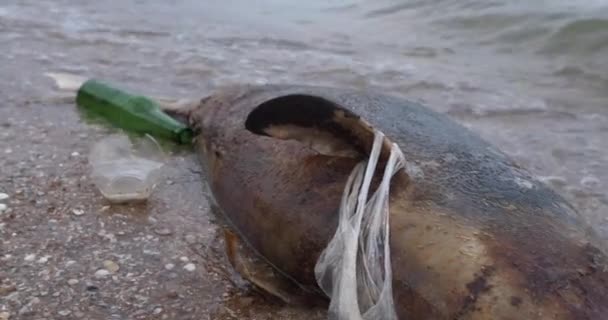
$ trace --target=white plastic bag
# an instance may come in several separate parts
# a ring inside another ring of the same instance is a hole
[[[397,320],[392,294],[392,276],[389,240],[389,195],[391,178],[400,169],[404,167],[405,163],[402,152],[396,144],[392,144],[391,151],[380,186],[367,202],[372,177],[376,168],[384,137],[383,133],[376,131],[373,147],[369,159],[358,164],[353,170],[347,182],[341,203],[339,223],[335,235],[319,258],[315,267],[315,273],[318,284],[331,300],[329,308],[329,320]]]

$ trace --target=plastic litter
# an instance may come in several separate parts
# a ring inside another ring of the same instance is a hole
[[[134,202],[147,200],[158,182],[160,177],[160,173],[165,161],[165,156],[159,144],[150,135],[137,139],[131,139],[125,134],[115,134],[104,138],[93,146],[89,155],[89,164],[91,168],[91,177],[94,183],[106,199],[113,203]]]
[[[377,165],[384,137],[383,133],[376,131],[374,143],[369,159],[358,164],[353,170],[346,184],[341,202],[339,222],[335,235],[319,258],[315,267],[317,283],[330,299],[329,320],[374,320],[378,319],[397,320],[392,293],[392,275],[389,238],[389,194],[391,177],[406,164],[402,152],[396,144],[392,144],[390,157],[386,165],[383,177],[379,187],[368,200],[371,181]]]

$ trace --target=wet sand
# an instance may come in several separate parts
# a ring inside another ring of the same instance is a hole
[[[262,296],[234,273],[225,257],[222,232],[209,208],[199,173],[200,168],[194,154],[177,150],[163,170],[164,179],[146,204],[112,205],[104,200],[89,178],[87,158],[91,142],[109,133],[110,129],[87,125],[81,121],[72,104],[43,100],[17,103],[0,108],[1,130],[0,185],[9,198],[2,201],[8,208],[0,216],[0,319],[300,319],[323,319],[323,310],[305,310],[287,306]]]

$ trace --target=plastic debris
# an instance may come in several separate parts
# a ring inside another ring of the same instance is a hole
[[[391,179],[396,172],[406,165],[402,152],[396,144],[392,144],[391,153],[380,185],[370,198],[370,184],[378,162],[384,136],[381,132],[376,131],[373,147],[368,161],[363,161],[354,168],[346,184],[340,208],[339,222],[335,235],[319,258],[315,267],[315,274],[318,284],[330,299],[329,320],[371,320],[378,319],[397,320],[392,293],[392,275],[389,240],[389,190]]]
[[[89,163],[91,167],[91,176],[94,183],[106,199],[113,203],[144,201],[148,199],[160,177],[160,171],[164,164],[164,155],[160,146],[149,134],[144,138],[133,140],[122,134],[116,134],[104,138],[93,146],[89,155]]]

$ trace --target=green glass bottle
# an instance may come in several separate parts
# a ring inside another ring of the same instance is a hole
[[[134,95],[118,89],[111,86],[98,80],[90,79],[79,88],[76,99],[77,105],[87,110],[104,118],[114,125],[123,129],[140,133],[147,133],[153,136],[164,138],[183,144],[187,144],[191,143],[193,135],[191,129],[164,113],[161,109],[158,103],[147,97],[138,95]]]

